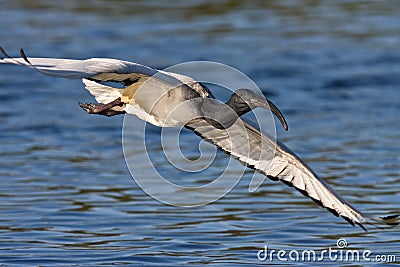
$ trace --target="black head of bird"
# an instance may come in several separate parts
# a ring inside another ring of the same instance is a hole
[[[270,101],[263,96],[256,93],[249,89],[237,89],[231,97],[226,104],[232,108],[236,112],[238,116],[240,116],[258,107],[263,108],[272,112],[279,120],[286,131],[288,130],[288,126],[286,121],[283,115],[277,107]]]

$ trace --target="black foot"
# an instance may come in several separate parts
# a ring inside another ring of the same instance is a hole
[[[109,117],[117,115],[124,114],[127,112],[123,111],[117,111],[110,109],[105,111],[97,114],[102,115]]]
[[[111,109],[114,107],[119,106],[123,106],[124,104],[119,97],[111,102],[106,104],[83,103],[79,102],[78,103],[78,105],[84,110],[90,114],[96,114],[108,116],[112,116],[116,115],[123,114],[126,112],[124,111],[116,111]]]
[[[88,113],[91,114],[95,114],[99,112],[95,112],[96,107],[98,107],[102,105],[98,105],[93,103],[86,103],[78,102],[78,105],[84,110]]]

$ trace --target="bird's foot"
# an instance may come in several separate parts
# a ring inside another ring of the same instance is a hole
[[[86,103],[78,102],[78,105],[84,110],[88,113],[90,114],[94,114],[98,113],[96,109],[102,105],[100,105],[92,103]]]
[[[116,99],[106,104],[105,104],[83,103],[79,102],[78,103],[79,106],[88,113],[91,114],[96,114],[108,116],[112,116],[125,113],[125,111],[116,111],[111,109],[114,107],[119,106],[123,106],[124,103],[121,101],[121,97]]]

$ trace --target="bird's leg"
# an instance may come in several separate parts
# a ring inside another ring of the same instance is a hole
[[[123,111],[118,111],[110,109],[106,110],[103,112],[97,114],[99,115],[103,115],[109,117],[117,115],[125,114],[127,112]]]
[[[124,103],[121,101],[121,97],[116,99],[106,104],[83,103],[79,102],[78,103],[81,108],[90,114],[97,114],[107,116],[112,116],[125,113],[125,111],[116,111],[111,109],[114,107],[119,106],[123,106]]]
[[[84,104],[80,102],[78,103],[80,107],[90,114],[98,114],[110,109],[116,106],[122,106],[123,104],[120,98],[118,98],[106,104],[102,104],[86,103]]]

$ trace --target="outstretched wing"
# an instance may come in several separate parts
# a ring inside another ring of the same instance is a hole
[[[222,150],[240,161],[245,165],[260,172],[273,180],[279,180],[290,186],[294,187],[304,195],[310,198],[337,216],[341,216],[351,224],[353,225],[357,224],[365,230],[363,223],[367,223],[367,217],[357,210],[339,195],[327,184],[320,178],[298,157],[284,145],[271,139],[246,123],[242,121],[242,126],[235,124],[228,131],[223,129],[218,129],[210,125],[204,120],[199,120],[185,126],[207,141],[212,143]],[[275,155],[269,156],[262,151],[268,151],[273,152],[275,149]],[[381,220],[378,218],[371,218],[374,220]]]
[[[11,64],[18,65],[34,69],[46,75],[64,78],[75,79],[86,79],[98,82],[120,82],[129,85],[135,82],[142,77],[154,77],[173,86],[177,86],[182,84],[186,84],[190,86],[201,95],[208,96],[209,92],[190,77],[183,75],[164,71],[151,68],[140,64],[122,60],[106,58],[93,58],[82,60],[51,58],[35,58],[27,57],[21,48],[20,53],[21,57],[17,58],[13,58],[8,55],[3,48],[0,47],[0,52],[4,57],[0,59],[0,63]]]
[[[52,58],[27,58],[21,49],[21,58],[11,58],[1,47],[0,50],[4,56],[4,58],[0,59],[0,63],[14,64],[35,69],[46,75],[65,78],[75,79],[79,79],[83,78],[92,79],[103,81],[113,81],[122,82],[129,79],[132,80],[136,79],[144,75],[149,76],[155,75],[158,71],[143,65],[122,60],[103,58],[94,58],[83,60],[64,59]]]

